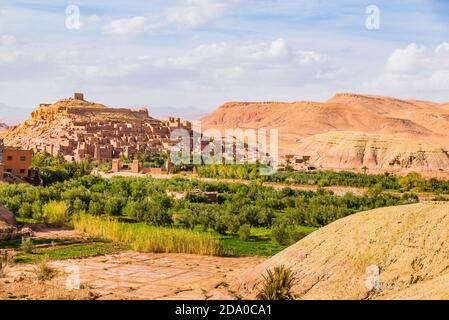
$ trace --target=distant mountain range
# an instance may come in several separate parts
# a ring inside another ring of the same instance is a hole
[[[436,103],[428,101],[406,100],[378,96],[345,93],[336,95],[327,102],[294,102],[290,103],[278,102],[233,102],[224,104],[215,111],[202,118],[203,128],[216,128],[222,130],[226,128],[271,128],[279,130],[280,150],[281,155],[291,155],[310,158],[309,164],[318,168],[359,170],[363,167],[373,170],[386,171],[426,171],[449,172],[449,103]]]
[[[14,125],[19,123],[27,119],[32,110],[32,109],[19,108],[15,108],[0,102],[0,123],[5,123],[9,125]]]

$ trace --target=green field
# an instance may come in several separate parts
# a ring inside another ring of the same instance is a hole
[[[56,180],[48,179],[45,186],[15,185],[0,184],[0,202],[23,223],[40,223],[50,226],[60,226],[73,227],[94,237],[125,245],[139,252],[198,254],[226,256],[271,256],[296,242],[313,231],[337,220],[356,213],[377,208],[410,204],[419,202],[419,197],[414,193],[393,194],[385,190],[411,191],[417,188],[426,189],[430,184],[443,193],[447,185],[441,181],[423,180],[416,174],[401,178],[389,175],[367,175],[347,173],[315,172],[283,172],[269,178],[274,182],[306,183],[319,186],[344,185],[371,187],[363,194],[347,193],[342,195],[320,188],[315,191],[290,188],[278,189],[261,185],[261,181],[253,179],[257,168],[240,166],[223,168],[213,166],[197,168],[198,174],[225,177],[233,176],[255,180],[247,184],[219,182],[209,182],[181,178],[161,179],[129,177],[116,177],[108,179],[86,174],[82,169],[79,176],[55,175]],[[15,242],[9,245],[17,250],[21,243]],[[93,247],[94,252],[101,249]],[[58,255],[51,251],[51,256]]]
[[[273,241],[271,237],[271,230],[264,228],[252,228],[250,239],[247,241],[240,240],[238,236],[230,234],[224,236],[216,235],[222,242],[224,247],[235,255],[238,256],[272,256],[278,253],[288,247],[287,245],[280,245]],[[305,234],[309,234],[316,230],[316,228],[299,226],[297,229]]]
[[[88,244],[79,244],[59,246],[32,250],[34,253],[19,253],[14,257],[13,262],[18,263],[34,263],[38,262],[47,256],[49,260],[60,260],[78,258],[82,258],[100,255],[111,254],[129,250],[129,247],[123,245],[111,243],[92,243]]]

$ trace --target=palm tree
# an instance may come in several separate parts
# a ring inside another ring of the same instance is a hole
[[[363,170],[365,175],[367,174],[368,168],[367,166],[363,166],[362,169]]]

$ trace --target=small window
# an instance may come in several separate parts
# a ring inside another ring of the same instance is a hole
[[[26,156],[20,156],[20,161],[26,161]]]
[[[20,173],[23,174],[27,171],[24,169],[20,169]]]
[[[9,161],[12,161],[13,159],[13,157],[11,156],[7,156],[7,160]]]
[[[8,174],[9,173],[12,173],[12,169],[7,169]]]

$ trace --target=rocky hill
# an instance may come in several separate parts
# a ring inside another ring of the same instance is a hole
[[[389,170],[403,169],[408,170],[449,170],[449,105],[417,100],[401,100],[393,98],[366,95],[346,94],[338,94],[327,102],[301,102],[285,103],[281,102],[247,103],[234,102],[225,104],[202,119],[203,128],[271,128],[279,130],[281,155],[291,154],[299,156],[310,156],[312,165],[335,169],[359,169],[364,165],[370,169]],[[385,155],[382,150],[389,150]],[[378,145],[381,150],[377,152]]]
[[[123,108],[110,108],[104,105],[76,99],[62,99],[53,104],[40,104],[36,110],[31,113],[31,118],[19,125],[11,127],[2,135],[5,140],[6,145],[22,147],[28,149],[32,149],[37,145],[44,144],[48,145],[53,144],[58,144],[61,139],[65,137],[67,133],[72,127],[78,123],[89,123],[115,121],[125,123],[158,123],[161,122],[149,116],[147,109],[135,110]]]
[[[232,288],[248,297],[254,297],[266,271],[281,265],[291,268],[296,274],[297,282],[294,289],[298,299],[449,299],[449,244],[446,240],[449,236],[449,204],[433,202],[399,207],[385,208],[359,213],[337,221],[315,232],[284,251],[262,263],[254,269],[249,270],[235,279]]]

